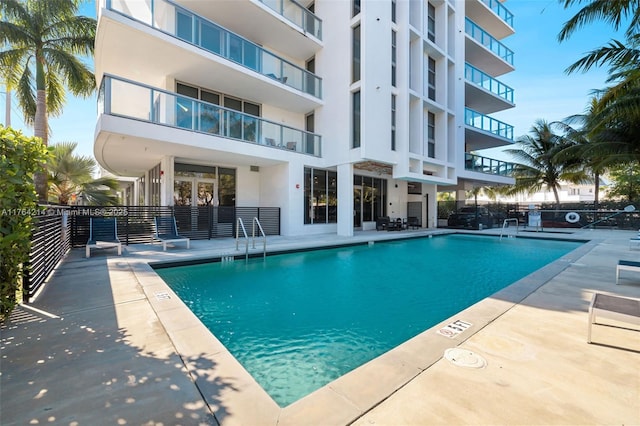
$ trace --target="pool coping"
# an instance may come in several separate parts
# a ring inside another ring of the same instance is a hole
[[[276,403],[214,335],[200,321],[154,270],[152,266],[168,262],[150,262],[143,259],[129,259],[132,270],[147,299],[182,360],[189,374],[220,424],[284,425],[315,424],[349,424],[381,403],[442,358],[445,349],[458,346],[515,306],[596,246],[599,239],[551,238],[566,241],[578,241],[584,243],[558,259],[426,330],[416,336],[333,381],[299,400],[283,408]],[[457,320],[473,324],[462,332],[450,338],[439,334],[438,330]],[[269,251],[269,254],[367,243],[363,241],[345,244],[311,245],[305,248]],[[400,239],[433,235],[466,234],[460,231],[401,236],[390,239]],[[202,261],[213,257],[193,256],[178,261]],[[203,359],[208,360],[213,367],[204,369],[200,365]],[[544,236],[518,236],[518,238],[536,238],[551,239]]]

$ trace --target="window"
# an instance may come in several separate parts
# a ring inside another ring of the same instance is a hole
[[[305,148],[303,151],[312,155],[315,151],[315,136],[313,133],[315,130],[315,116],[313,112],[306,115],[305,120],[305,130],[310,133],[306,133],[305,138]]]
[[[310,73],[305,73],[304,90],[307,93],[320,93],[319,83],[315,75],[315,56],[306,61],[306,69]]]
[[[427,154],[429,158],[435,158],[435,114],[428,112],[427,136],[428,150]]]
[[[354,186],[362,186],[362,221],[374,221],[381,217],[386,216],[387,194],[387,180],[368,176],[354,175]]]
[[[304,168],[304,224],[330,223],[337,223],[337,172],[319,169]]]
[[[218,168],[218,183],[219,181],[218,190],[218,194],[219,206],[223,206],[234,207],[236,198],[236,170],[229,168]]]
[[[428,38],[431,42],[435,43],[435,7],[430,3],[428,3],[428,7],[427,14],[428,14],[427,21],[427,34]]]
[[[352,17],[357,15],[360,13],[361,9],[361,0],[352,0]]]
[[[422,193],[422,183],[420,182],[408,182],[407,185],[408,190],[408,194],[414,194],[421,195]]]
[[[176,92],[181,95],[187,96],[191,98],[198,99],[216,105],[224,105],[225,107],[256,116],[260,116],[260,105],[252,102],[202,88],[179,82],[176,82]]]
[[[397,33],[394,31],[392,31],[391,36],[391,47],[392,51],[391,60],[392,64],[391,65],[391,82],[392,86],[396,87],[396,70],[397,50],[396,46],[397,37]]]
[[[142,206],[146,205],[145,204],[145,177],[143,174],[138,180],[138,201],[137,205]]]
[[[355,91],[352,95],[352,148],[357,148],[361,146],[361,121],[360,112],[361,104],[360,95],[360,91]]]
[[[360,34],[360,25],[353,28],[352,41],[352,82],[360,81],[361,76],[361,57]]]
[[[396,149],[396,95],[391,94],[391,149],[395,151]]]
[[[396,2],[397,4],[396,0],[391,0],[391,16],[392,22],[396,23]]]
[[[218,134],[253,142],[257,141],[258,119],[240,113],[248,114],[259,117],[261,113],[261,105],[209,90],[177,82],[176,90],[179,94],[215,105],[220,105],[239,112],[226,112],[214,106],[205,104],[198,104],[185,98],[177,98],[177,126],[193,129],[209,133]],[[220,128],[221,121],[226,123],[225,129]]]
[[[149,172],[149,187],[150,205],[155,206],[161,206],[161,195],[160,197],[161,189],[160,175],[161,169],[161,165],[159,164],[152,168]]]
[[[428,98],[434,101],[436,100],[436,61],[432,58],[428,56]]]

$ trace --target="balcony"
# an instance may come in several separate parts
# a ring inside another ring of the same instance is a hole
[[[322,98],[322,80],[312,73],[284,59],[254,43],[182,7],[167,0],[152,0],[151,5],[147,7],[146,2],[136,2],[132,0],[109,0],[107,4],[107,9],[127,17],[217,56],[232,62],[252,72],[267,77],[272,80],[318,99]]]
[[[514,55],[512,51],[494,37],[468,18],[465,18],[465,31],[467,35],[465,46],[466,52],[466,61],[476,67],[483,70],[493,76],[498,76],[511,71],[515,69],[513,65]]]
[[[174,155],[205,159],[204,153],[215,152],[215,158],[229,157],[233,153],[235,160],[253,155],[257,159],[251,163],[256,165],[259,158],[269,156],[268,152],[273,152],[270,158],[278,160],[280,151],[321,157],[321,136],[315,134],[209,103],[112,76],[105,75],[100,86],[98,98],[98,112],[101,119],[103,115],[130,120],[126,122],[121,121],[111,126],[120,136],[97,136],[95,152],[102,165],[117,173],[124,174],[125,165],[131,171],[145,155]],[[237,143],[247,143],[268,149],[267,154],[252,151]],[[173,137],[168,129],[193,132],[188,135],[173,132]],[[142,123],[158,125],[154,128],[140,127]],[[117,148],[103,148],[108,143]],[[107,156],[113,161],[109,164],[104,160]],[[142,145],[145,149],[139,154]],[[98,139],[102,140],[99,148]]]
[[[515,166],[514,163],[506,162],[469,153],[465,153],[465,170],[470,171],[493,175],[511,177]]]
[[[503,4],[500,0],[469,0],[465,2],[465,12],[466,16],[483,28],[490,32],[496,39],[502,39],[514,33],[513,24],[513,15]]]
[[[513,89],[482,71],[467,63],[465,66],[465,78],[467,83],[465,87],[465,102],[468,107],[474,110],[487,114],[514,107],[513,99],[514,95]]]
[[[310,34],[319,40],[322,40],[322,21],[310,11],[295,1],[291,0],[258,0],[262,3],[286,19],[294,25],[298,27],[305,33]]]
[[[208,1],[180,0],[170,0],[188,8],[194,13],[211,20],[228,29],[249,39],[262,46],[269,46],[287,57],[305,60],[314,55],[323,47],[322,39],[323,35],[322,22],[317,16],[295,0],[212,0]]]
[[[505,123],[493,118],[480,113],[469,108],[465,108],[465,123],[466,127],[465,136],[465,141],[468,149],[475,150],[497,147],[513,143],[513,126]]]

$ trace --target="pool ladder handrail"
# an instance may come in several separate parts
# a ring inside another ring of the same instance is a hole
[[[257,224],[258,229],[263,240],[263,258],[266,258],[266,235],[257,217],[254,217],[252,223],[252,248],[255,249],[256,226]]]
[[[240,230],[241,230],[244,237],[245,243],[245,260],[248,261],[249,243],[249,238],[245,227],[242,218],[238,217],[236,225],[236,250],[239,250]],[[252,248],[255,249],[256,225],[259,231],[259,236],[261,235],[263,239],[263,258],[266,258],[266,235],[257,217],[252,218]]]
[[[511,221],[515,221],[516,225],[516,234],[518,233],[519,227],[519,222],[517,218],[506,218],[508,219],[504,219],[500,236],[500,240],[502,239],[505,229],[508,225],[508,222]]]
[[[238,217],[237,219],[236,226],[236,251],[239,250],[239,235],[240,230],[241,228],[245,241],[245,261],[248,261],[249,241],[249,239],[242,218]]]

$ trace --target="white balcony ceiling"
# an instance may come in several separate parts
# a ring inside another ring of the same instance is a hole
[[[172,156],[193,163],[195,158],[200,164],[269,166],[291,161],[292,156],[304,155],[289,151],[216,136],[119,117],[103,115],[97,123],[94,150],[94,155],[99,164],[114,175],[138,177],[159,163],[164,156]],[[305,156],[311,162],[318,161],[311,157]]]
[[[515,104],[508,101],[504,98],[497,95],[471,82],[467,81],[465,83],[465,106],[483,114],[489,114],[511,108],[515,106]]]
[[[467,0],[465,3],[465,12],[466,16],[489,33],[496,39],[500,40],[515,33],[514,29],[488,7],[480,0]]]

